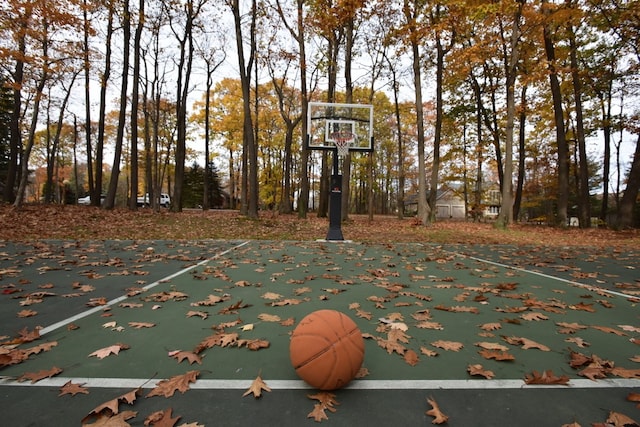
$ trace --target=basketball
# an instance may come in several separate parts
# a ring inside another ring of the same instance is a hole
[[[333,310],[319,310],[309,314],[301,320],[292,333],[290,344],[290,360],[298,376],[313,387],[322,390],[335,390],[347,385],[357,374],[362,364],[364,357],[364,342],[361,332],[354,321],[343,313]]]

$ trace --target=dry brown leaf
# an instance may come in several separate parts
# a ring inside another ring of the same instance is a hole
[[[112,354],[118,355],[121,350],[126,350],[130,348],[129,346],[125,344],[117,343],[117,344],[100,349],[93,352],[87,357],[95,356],[100,359],[103,359],[108,356]]]
[[[502,326],[500,322],[493,322],[491,323],[486,323],[481,325],[480,328],[483,330],[488,331],[492,331],[497,330],[502,328]]]
[[[614,334],[620,336],[628,336],[625,333],[613,328],[609,327],[593,325],[592,324],[591,328],[599,330],[603,332],[608,333]]]
[[[636,426],[640,425],[636,421],[624,414],[618,412],[610,411],[609,415],[606,422],[610,424],[614,427],[619,427]]]
[[[433,408],[425,412],[428,415],[434,417],[431,424],[442,424],[447,423],[449,417],[442,412],[439,407],[436,401],[431,397],[427,398],[427,401],[431,406]]]
[[[260,398],[263,390],[268,392],[272,391],[263,380],[259,374],[253,381],[250,387],[245,392],[242,397],[244,397],[250,394],[254,394],[254,398]]]
[[[172,408],[168,408],[163,411],[157,411],[147,416],[144,422],[144,426],[165,427],[173,427],[178,422],[181,417],[179,416],[172,418]]]
[[[161,381],[157,383],[156,387],[149,392],[146,397],[158,396],[171,397],[176,391],[180,391],[183,395],[190,387],[190,383],[195,382],[199,374],[199,371],[190,371],[182,375],[178,375]]]
[[[488,359],[494,359],[497,361],[511,361],[515,360],[515,356],[507,352],[503,352],[494,350],[482,350],[478,352],[483,358]]]
[[[430,344],[435,347],[444,349],[445,350],[459,352],[464,346],[463,344],[459,342],[440,340],[433,342]]]
[[[266,313],[262,313],[257,316],[260,320],[267,322],[280,322],[281,320],[281,318],[277,315],[270,314]]]
[[[521,315],[520,317],[528,321],[538,321],[547,320],[550,318],[549,317],[541,313],[535,312],[529,312]]]
[[[85,384],[79,384],[73,383],[70,379],[60,388],[60,392],[58,396],[62,396],[68,394],[74,396],[79,393],[85,394],[89,394],[89,390],[82,386]]]
[[[473,364],[475,365],[469,365],[467,369],[469,375],[474,376],[482,376],[486,378],[486,379],[490,379],[494,377],[495,375],[492,371],[488,370],[485,370],[482,365],[478,364]]]
[[[190,318],[191,317],[199,317],[204,320],[208,318],[208,313],[204,311],[197,311],[191,310],[187,312],[186,317]]]
[[[423,346],[421,346],[420,349],[421,354],[425,355],[429,357],[434,357],[438,356],[438,353]]]
[[[541,373],[535,370],[530,374],[525,374],[525,383],[530,385],[533,384],[558,385],[568,385],[569,377],[565,375],[558,377],[550,370],[545,371]]]
[[[186,351],[175,351],[169,353],[169,356],[176,359],[181,364],[183,360],[187,359],[190,365],[194,363],[202,364],[202,360],[198,354],[192,352]]]
[[[54,366],[48,370],[41,370],[37,372],[29,372],[24,374],[16,379],[16,381],[21,382],[26,380],[30,380],[32,384],[46,378],[50,378],[59,374],[63,372],[63,370]]]
[[[90,411],[88,415],[84,417],[82,421],[83,425],[89,425],[85,422],[94,417],[103,418],[108,418],[119,413],[119,403],[126,403],[130,405],[134,403],[137,398],[141,393],[141,389],[137,388],[116,398],[103,403],[97,407]]]
[[[130,427],[130,424],[126,422],[128,420],[137,416],[137,411],[122,411],[124,412],[114,415],[110,415],[102,414],[98,415],[94,423],[82,422],[82,427]]]
[[[156,326],[154,323],[146,322],[130,322],[127,324],[131,327],[136,329],[149,328]]]
[[[335,400],[335,394],[328,392],[321,392],[311,395],[306,396],[310,399],[319,401],[314,406],[313,410],[307,415],[307,418],[314,418],[315,422],[320,422],[323,420],[328,420],[328,418],[325,411],[327,410],[335,414],[336,410],[335,406],[340,404]]]
[[[509,349],[508,347],[497,343],[485,342],[476,342],[475,345],[484,349],[489,350],[504,351],[508,351]]]
[[[414,350],[409,349],[405,352],[404,357],[405,362],[411,366],[415,366],[420,362],[419,358],[417,354]]]

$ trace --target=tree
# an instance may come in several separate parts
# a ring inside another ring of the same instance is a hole
[[[245,57],[242,21],[239,0],[231,0],[230,5],[234,19],[236,42],[240,74],[240,79],[242,91],[243,109],[244,116],[243,121],[243,139],[245,150],[247,157],[248,185],[247,200],[243,199],[243,203],[246,203],[246,215],[251,218],[257,218],[259,205],[258,201],[259,195],[258,180],[257,145],[253,131],[253,121],[251,111],[251,96],[250,92],[251,82],[251,72],[257,48],[255,31],[257,15],[257,7],[256,0],[251,0],[251,9],[249,53],[248,57]]]

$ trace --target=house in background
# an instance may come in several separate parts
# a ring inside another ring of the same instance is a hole
[[[443,219],[464,220],[468,217],[473,218],[471,211],[472,207],[470,202],[469,207],[465,206],[464,196],[461,186],[444,186],[438,190],[436,200],[436,219]],[[500,211],[501,199],[501,193],[497,185],[488,187],[484,192],[482,202],[480,207],[481,211],[480,219],[488,220],[492,220],[496,219]],[[417,193],[405,196],[404,206],[406,215],[413,215],[417,214],[418,197]]]

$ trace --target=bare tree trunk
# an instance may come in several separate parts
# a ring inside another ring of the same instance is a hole
[[[543,35],[546,55],[548,64],[550,84],[553,100],[554,113],[558,154],[558,185],[557,208],[557,226],[566,227],[567,222],[569,187],[569,167],[568,146],[566,140],[564,125],[564,118],[562,102],[562,94],[557,73],[555,58],[555,48],[553,42],[553,37],[551,33],[550,24],[545,23],[543,27]],[[547,20],[551,14],[547,0],[543,0],[541,5],[543,14]]]
[[[113,35],[113,28],[114,12],[113,7],[109,7],[105,47],[106,46],[104,70],[101,78],[100,103],[98,122],[98,136],[96,146],[95,177],[95,182],[94,191],[91,195],[91,203],[95,206],[100,206],[102,189],[103,173],[103,160],[104,148],[107,95],[107,88],[111,70],[111,56],[112,48],[111,43]]]
[[[115,206],[115,201],[119,183],[120,167],[126,121],[126,111],[129,68],[131,25],[129,5],[129,0],[124,0],[123,9],[123,67],[121,84],[119,117],[116,138],[115,142],[114,157],[108,191],[104,204],[104,209],[113,209]]]
[[[619,205],[618,222],[617,226],[622,229],[634,226],[634,208],[637,204],[637,200],[640,189],[640,133],[637,139],[635,151],[630,171],[629,172],[626,187]]]
[[[94,181],[93,164],[92,131],[90,93],[90,84],[91,66],[90,55],[89,34],[90,24],[88,16],[88,0],[83,0],[83,55],[84,78],[85,106],[85,128],[86,148],[87,156],[86,160],[87,164],[87,170],[88,190],[90,195],[94,194]],[[76,189],[76,200],[79,195]],[[78,184],[76,179],[76,186]],[[74,144],[74,150],[76,148]]]
[[[133,51],[134,57],[132,88],[131,113],[131,120],[130,167],[131,176],[129,198],[129,209],[133,210],[137,209],[137,198],[139,182],[138,171],[139,171],[138,154],[138,115],[139,97],[141,48],[140,50],[142,32],[145,24],[145,0],[139,0],[138,20],[134,36],[134,47]]]
[[[580,228],[590,228],[591,224],[589,182],[589,175],[583,119],[582,98],[582,82],[579,73],[579,68],[577,56],[577,48],[573,25],[568,23],[569,31],[570,59],[574,96],[576,119],[576,133],[579,156],[579,174],[578,197],[578,215]],[[570,4],[572,0],[567,0]]]

